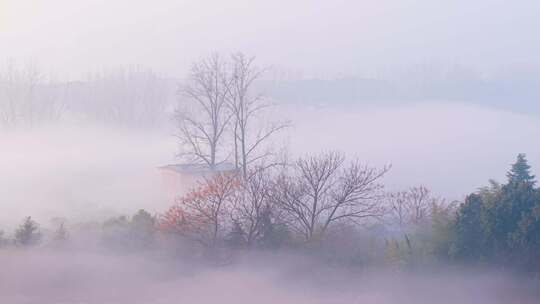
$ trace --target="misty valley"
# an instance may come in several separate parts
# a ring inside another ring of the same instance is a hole
[[[318,303],[445,304],[540,303],[540,107],[540,44],[533,38],[540,4],[525,0],[523,6],[491,0],[442,2],[437,7],[429,1],[249,1],[165,0],[157,5],[141,1],[0,0],[0,304],[27,304]]]

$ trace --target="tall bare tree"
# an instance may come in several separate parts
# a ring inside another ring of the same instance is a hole
[[[232,116],[228,108],[228,94],[230,94],[230,79],[228,75],[226,62],[219,55],[215,54],[193,64],[188,82],[180,90],[181,96],[185,97],[185,103],[178,108],[175,115],[177,123],[178,132],[177,136],[181,144],[179,156],[191,161],[205,164],[213,168],[228,157],[224,142],[226,131]]]
[[[236,168],[241,170],[243,177],[247,178],[248,172],[248,168],[256,163],[265,159],[271,153],[268,151],[260,151],[264,143],[273,135],[289,125],[286,123],[275,123],[265,126],[261,124],[259,120],[263,110],[271,105],[259,94],[254,92],[254,84],[260,77],[264,70],[254,65],[255,57],[248,57],[242,53],[236,53],[231,56],[232,68],[230,84],[230,88],[228,96],[228,105],[233,117],[234,159]]]
[[[329,152],[321,155],[298,159],[293,166],[293,173],[280,177],[277,182],[276,189],[272,198],[288,216],[290,226],[305,237],[309,241],[318,236],[322,237],[332,224],[342,221],[350,221],[357,222],[363,219],[383,216],[384,208],[381,201],[382,196],[381,191],[383,187],[380,180],[389,169],[389,167],[378,169],[362,165],[357,161],[345,165],[345,159],[342,154],[335,152]]]

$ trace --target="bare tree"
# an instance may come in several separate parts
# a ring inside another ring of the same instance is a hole
[[[180,141],[181,149],[179,156],[186,158],[193,162],[203,163],[212,168],[227,158],[223,143],[227,127],[232,117],[227,106],[227,96],[230,90],[230,78],[227,74],[226,64],[219,55],[215,54],[192,65],[190,78],[187,84],[180,88],[181,96],[188,98],[186,104],[176,110],[176,119],[178,131],[177,137]]]
[[[254,65],[254,57],[246,57],[243,53],[232,54],[230,61],[223,60],[217,53],[200,61],[193,65],[188,83],[182,87],[180,91],[186,102],[176,110],[176,118],[181,149],[179,156],[191,161],[205,164],[212,168],[233,156],[236,168],[241,172],[243,177],[247,178],[249,167],[258,165],[272,154],[264,144],[277,132],[289,125],[285,123],[265,124],[262,116],[263,110],[271,106],[261,95],[254,92],[254,85],[264,71]],[[226,139],[232,133],[232,143],[234,147],[230,149]]]
[[[260,150],[265,142],[273,135],[289,125],[286,123],[275,123],[265,126],[255,119],[260,118],[261,112],[270,106],[270,103],[266,102],[261,94],[257,94],[253,92],[254,83],[258,80],[263,72],[261,68],[254,66],[255,57],[248,57],[242,53],[236,53],[231,56],[232,62],[232,69],[229,93],[228,95],[228,105],[233,117],[234,155],[235,164],[236,168],[241,170],[243,177],[247,179],[248,168],[256,163],[261,161],[271,154],[269,151],[260,152]]]
[[[171,208],[162,218],[161,225],[166,230],[172,231],[197,242],[207,248],[214,248],[222,238],[230,225],[230,210],[234,194],[239,184],[239,180],[236,174],[224,173],[219,173],[203,180],[198,189],[193,190],[178,200],[176,205]]]
[[[377,169],[361,165],[357,160],[345,166],[345,157],[341,154],[334,151],[317,156],[298,159],[293,166],[293,174],[281,176],[277,181],[273,198],[282,210],[288,215],[291,227],[304,236],[307,241],[311,240],[318,236],[323,236],[329,227],[336,222],[347,221],[358,223],[359,220],[376,217],[383,215],[384,209],[381,203],[381,191],[383,187],[379,181],[390,168]]]
[[[396,224],[401,229],[408,224],[408,212],[409,214],[408,205],[408,196],[406,191],[400,191],[402,192],[390,193],[387,196],[388,204],[388,208],[389,214],[392,219],[392,222]]]
[[[421,224],[428,220],[431,214],[431,210],[438,200],[432,196],[430,190],[423,186],[419,186],[417,187],[413,187],[407,190],[389,194],[387,195],[389,214],[395,224],[397,224],[400,229],[406,229],[408,226]]]
[[[271,199],[273,188],[273,182],[270,175],[267,170],[254,169],[249,173],[247,178],[244,178],[240,184],[235,196],[231,216],[232,220],[239,225],[244,234],[245,243],[248,247],[253,245],[257,241],[264,236],[264,226],[265,216],[269,216],[269,212],[273,212],[273,207]]]

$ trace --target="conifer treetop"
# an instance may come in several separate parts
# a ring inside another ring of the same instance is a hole
[[[529,165],[525,154],[522,153],[518,154],[516,162],[512,166],[510,170],[507,174],[509,184],[526,183],[532,186],[536,183],[535,176],[530,173],[531,166]]]

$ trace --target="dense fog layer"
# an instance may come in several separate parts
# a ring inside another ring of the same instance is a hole
[[[8,252],[0,253],[1,273],[0,298],[7,303],[79,303],[128,304],[135,303],[164,304],[184,302],[211,303],[362,303],[471,303],[536,303],[540,294],[534,283],[516,278],[511,275],[489,271],[479,272],[459,271],[443,268],[417,273],[397,273],[387,270],[357,272],[325,266],[305,257],[285,255],[252,255],[238,261],[234,264],[216,268],[179,261],[129,255],[107,255],[84,252]]]
[[[535,137],[540,129],[540,117],[535,114],[520,114],[484,107],[472,106],[457,102],[446,102],[441,104],[425,103],[417,103],[401,105],[326,106],[322,107],[309,107],[290,111],[299,114],[294,116],[295,125],[290,142],[293,150],[298,153],[305,153],[307,148],[312,150],[336,148],[378,165],[390,163],[394,166],[387,179],[395,187],[403,187],[409,184],[423,184],[433,188],[435,192],[453,199],[460,199],[463,194],[483,185],[488,179],[493,178],[500,181],[504,179],[505,165],[512,162],[515,154],[525,150],[533,162],[539,162],[540,145],[535,142],[523,139]]]
[[[11,212],[0,215],[1,225],[5,228],[28,214],[32,214],[46,223],[53,218],[72,218],[76,221],[101,219],[105,216],[110,216],[145,208],[155,212],[169,205],[173,197],[167,190],[161,177],[158,167],[174,161],[175,152],[177,148],[173,137],[166,130],[152,131],[133,130],[111,127],[73,125],[68,128],[60,126],[46,126],[36,129],[2,133],[2,156],[1,165],[5,173],[1,176],[3,186],[0,191],[3,198],[1,205]]]

